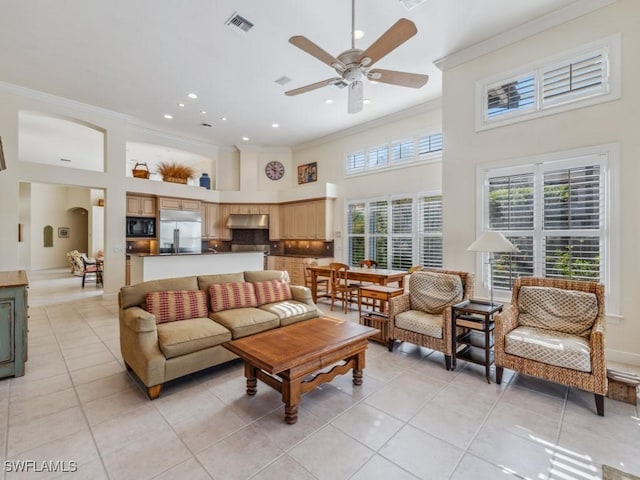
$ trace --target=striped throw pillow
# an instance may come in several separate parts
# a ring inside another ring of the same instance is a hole
[[[209,290],[211,301],[211,309],[214,313],[224,310],[251,307],[255,307],[258,305],[253,285],[248,282],[233,282],[227,283],[211,284]]]
[[[254,282],[255,289],[258,305],[260,305],[288,300],[292,298],[291,288],[287,281],[280,279],[273,279],[273,280]]]
[[[198,290],[183,290],[181,291],[164,291],[148,293],[146,296],[146,310],[151,314],[155,315],[157,324],[194,318],[208,317],[207,301],[205,292]]]

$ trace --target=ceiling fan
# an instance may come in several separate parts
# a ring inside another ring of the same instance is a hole
[[[340,77],[335,77],[285,92],[286,96],[293,96],[342,82],[348,83],[348,113],[356,113],[362,111],[363,86],[362,77],[378,82],[413,88],[420,88],[426,84],[429,77],[425,75],[381,69],[372,69],[373,64],[401,45],[418,32],[414,22],[402,17],[364,51],[355,48],[355,0],[352,0],[352,15],[351,48],[339,54],[337,58],[328,53],[304,36],[293,36],[289,39],[290,43],[335,69]]]

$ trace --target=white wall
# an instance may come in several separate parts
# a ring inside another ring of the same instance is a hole
[[[297,165],[318,162],[318,182],[337,184],[338,197],[334,203],[334,230],[336,237],[334,244],[334,252],[337,259],[343,260],[344,238],[344,218],[345,202],[349,200],[370,198],[393,194],[440,190],[442,179],[441,173],[442,165],[440,161],[376,173],[346,178],[344,174],[344,160],[347,153],[423,134],[437,133],[441,131],[441,111],[439,102],[435,102],[374,122],[312,143],[294,148],[293,157],[293,167],[296,171],[293,181],[297,183]],[[300,186],[300,189],[312,188],[315,182]]]
[[[445,264],[451,268],[475,271],[475,254],[465,251],[476,236],[476,191],[475,170],[479,165],[603,144],[619,142],[621,155],[621,255],[621,319],[611,317],[607,332],[608,358],[640,364],[640,308],[637,301],[637,272],[640,268],[640,256],[637,252],[640,229],[637,212],[637,186],[640,181],[638,130],[640,126],[640,93],[636,86],[640,73],[640,64],[637,60],[637,52],[640,47],[640,31],[636,25],[640,14],[640,3],[635,0],[621,0],[611,5],[453,68],[444,72],[443,127],[446,144],[443,162]],[[622,99],[480,132],[474,130],[474,90],[476,80],[504,72],[618,32],[622,32]]]

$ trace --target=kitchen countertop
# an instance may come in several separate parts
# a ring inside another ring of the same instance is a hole
[[[131,256],[146,257],[184,256],[205,255],[222,255],[227,254],[250,253],[263,253],[261,252],[231,252],[226,251],[222,252],[212,252],[190,253],[181,253],[177,254],[171,253],[157,253],[159,254],[151,253],[136,253],[132,252],[126,254]]]
[[[286,257],[305,258],[333,258],[333,256],[327,255],[302,254],[291,254],[271,253],[273,254],[269,254],[269,256],[279,256]]]

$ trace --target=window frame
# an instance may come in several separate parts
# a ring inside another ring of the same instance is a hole
[[[475,131],[481,131],[580,108],[619,99],[621,95],[621,34],[618,33],[545,58],[541,59],[505,72],[479,80],[475,84]],[[556,100],[545,102],[542,97],[543,83],[543,73],[560,65],[573,63],[586,56],[597,52],[602,53],[604,69],[603,78],[604,85],[601,92],[570,93],[560,97]],[[487,98],[489,89],[498,85],[503,85],[532,73],[535,75],[535,87],[534,110],[528,107],[521,110],[516,109],[490,118],[488,114]]]
[[[597,163],[602,165],[602,187],[603,203],[601,207],[602,232],[605,237],[601,261],[601,282],[605,285],[606,306],[607,316],[613,319],[620,319],[620,226],[620,149],[619,144],[613,143],[579,149],[552,153],[543,155],[499,162],[478,166],[476,170],[476,184],[477,188],[476,203],[476,238],[487,229],[489,224],[488,199],[488,178],[505,175],[515,175],[535,170],[534,185],[539,184],[538,189],[534,189],[534,274],[538,276],[545,253],[536,251],[536,246],[544,245],[545,232],[541,227],[542,210],[539,205],[542,200],[541,187],[545,171],[583,166],[589,163],[594,164],[593,159],[598,158]],[[488,254],[483,253],[476,256],[477,288],[488,296]],[[511,297],[511,290],[494,289],[494,297],[507,303]]]

